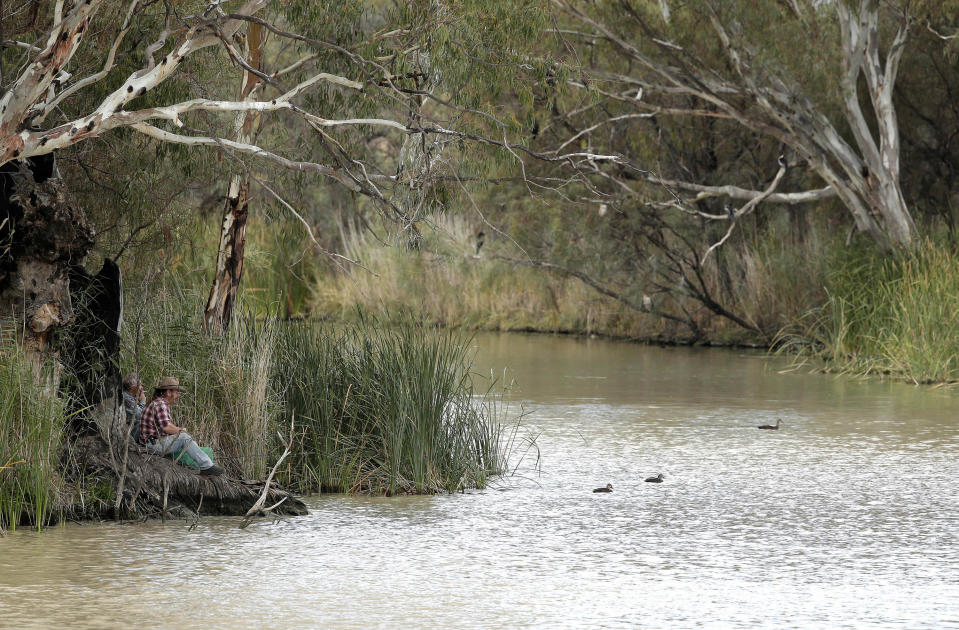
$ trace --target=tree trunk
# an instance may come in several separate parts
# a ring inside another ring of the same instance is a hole
[[[209,332],[222,332],[228,328],[242,275],[245,245],[245,232],[248,215],[248,203],[249,181],[244,175],[232,175],[220,234],[219,246],[214,278],[204,316],[204,327]]]
[[[204,315],[204,328],[209,332],[218,333],[228,329],[236,300],[242,275],[245,246],[245,234],[249,208],[249,176],[245,173],[235,173],[231,177],[221,225],[217,259],[210,293]],[[246,52],[248,65],[259,71],[262,65],[263,28],[257,24],[251,24],[246,37]],[[256,135],[257,115],[251,112],[237,115],[236,140],[241,143],[251,143]],[[252,72],[244,72],[241,93],[243,100],[251,100],[260,80]]]
[[[9,162],[0,167],[0,313],[15,329],[28,354],[38,362],[43,354],[52,352],[50,344],[56,330],[72,323],[75,316],[70,284],[71,268],[86,255],[93,243],[93,233],[82,210],[74,203],[60,179],[55,174],[53,154],[23,162]]]
[[[72,459],[80,471],[115,481],[120,495],[113,517],[126,518],[152,515],[191,516],[198,514],[245,514],[257,501],[264,484],[226,477],[207,478],[166,458],[155,456],[128,441],[123,411],[117,358],[122,320],[122,286],[119,267],[108,259],[99,273],[91,277],[79,264],[93,246],[93,233],[81,208],[72,201],[62,181],[54,175],[52,155],[23,163],[13,162],[0,166],[0,313],[4,314],[3,329],[13,328],[38,369],[50,356],[71,378],[51,384],[55,391],[62,385],[67,391],[72,413],[65,434],[71,445]],[[266,499],[271,504],[284,500],[277,514],[306,514],[304,503],[272,484]],[[59,335],[54,346],[54,333],[63,328],[69,334]]]
[[[884,65],[879,53],[879,0],[860,0],[857,14],[842,2],[836,3],[843,40],[843,73],[841,85],[847,120],[859,151],[859,156],[840,151],[835,154],[845,160],[843,165],[863,205],[872,209],[880,222],[884,233],[894,244],[909,247],[914,240],[916,228],[901,191],[899,162],[901,146],[896,112],[892,101],[894,87],[910,24],[909,17],[904,17],[887,52]],[[865,79],[873,115],[876,122],[876,134],[870,129],[860,103],[858,85],[860,76]]]
[[[83,472],[94,477],[105,474],[123,478],[124,483],[118,486],[120,495],[112,512],[101,515],[121,519],[134,519],[148,517],[190,518],[199,515],[244,515],[257,501],[264,487],[264,482],[235,479],[226,476],[212,477],[201,476],[194,470],[179,464],[170,459],[147,453],[142,447],[131,445],[125,460],[117,456],[119,449],[94,436],[78,439],[74,446],[74,455]],[[274,513],[285,515],[304,515],[308,513],[305,504],[275,483],[271,483],[267,496],[267,504],[272,505],[283,501]]]
[[[832,122],[812,100],[796,90],[795,81],[779,78],[775,67],[763,68],[738,32],[742,27],[721,10],[722,2],[711,0],[709,20],[724,49],[725,75],[706,62],[699,62],[671,40],[670,33],[634,11],[630,17],[640,24],[643,34],[660,48],[649,53],[607,22],[586,12],[580,3],[557,0],[558,6],[608,40],[629,63],[628,76],[597,69],[596,75],[623,89],[617,98],[649,116],[662,111],[693,116],[720,115],[787,146],[821,176],[844,204],[858,228],[881,246],[910,246],[914,243],[917,229],[902,194],[900,179],[900,137],[892,95],[912,19],[907,12],[899,13],[895,32],[883,59],[879,52],[880,0],[845,0],[822,4],[817,11],[834,13],[841,32],[838,54],[843,67],[836,80],[843,107],[842,121]],[[690,96],[709,107],[676,106],[676,94]],[[868,98],[860,99],[859,87],[861,80],[867,88]],[[712,186],[709,191],[719,192],[724,187]],[[692,191],[692,185],[682,182],[682,187]],[[636,94],[626,100],[622,94]]]

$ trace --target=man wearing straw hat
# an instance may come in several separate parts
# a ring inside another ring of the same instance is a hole
[[[139,440],[149,451],[162,456],[182,449],[200,466],[200,475],[219,476],[225,471],[214,464],[207,454],[201,450],[192,437],[184,429],[173,424],[170,407],[175,404],[185,390],[175,377],[162,377],[154,390],[153,399],[140,416]]]

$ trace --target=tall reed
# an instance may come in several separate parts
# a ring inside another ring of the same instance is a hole
[[[187,429],[200,444],[213,446],[218,461],[234,474],[252,478],[263,477],[273,448],[277,442],[274,428],[277,400],[270,380],[277,325],[275,318],[256,319],[235,315],[227,331],[222,335],[210,335],[201,330],[200,296],[187,292],[182,295],[174,285],[153,288],[151,294],[134,305],[124,341],[123,363],[127,371],[139,371],[147,392],[164,375],[176,376],[188,390],[176,405],[174,421]]]
[[[466,487],[484,487],[490,476],[505,471],[506,445],[501,418],[490,392],[474,393],[466,344],[452,331],[434,331],[421,326],[384,327],[362,317],[358,322],[334,328],[312,323],[291,323],[280,335],[282,361],[276,361],[276,381],[284,384],[283,396],[287,412],[294,415],[298,446],[286,475],[301,491],[314,490],[381,493],[454,491]]]
[[[959,256],[947,245],[927,240],[914,250],[893,256],[870,250],[854,253],[837,264],[830,278],[830,294],[822,319],[822,337],[828,357],[842,370],[857,374],[884,373],[918,383],[959,381],[959,322],[955,315],[959,310]]]
[[[138,370],[147,388],[162,375],[176,375],[188,390],[174,411],[176,423],[185,426],[201,444],[213,446],[219,463],[235,474],[262,478],[282,447],[278,433],[285,434],[292,415],[295,420],[296,449],[282,480],[303,491],[324,490],[384,493],[441,491],[485,485],[489,476],[504,471],[505,454],[500,413],[490,392],[473,392],[467,345],[454,331],[435,331],[421,325],[387,327],[368,317],[336,327],[312,323],[235,317],[225,335],[214,336],[201,332],[199,308],[183,306],[198,302],[172,285],[155,289],[151,299],[140,300],[131,315],[125,339],[124,367]]]
[[[660,322],[593,291],[578,280],[551,275],[544,271],[515,265],[495,258],[496,244],[487,242],[477,257],[475,236],[467,223],[456,216],[437,215],[423,228],[424,242],[422,249],[413,251],[382,242],[360,230],[349,231],[344,237],[345,254],[364,265],[347,273],[330,273],[315,277],[310,305],[313,314],[348,319],[359,309],[382,316],[412,312],[429,324],[467,329],[502,330],[587,331],[626,336],[640,336],[647,331],[653,336],[662,332]]]
[[[434,215],[423,229],[423,246],[417,250],[393,246],[388,238],[380,240],[357,228],[343,235],[346,254],[364,267],[316,276],[311,306],[315,315],[348,318],[357,308],[381,314],[412,312],[434,325],[469,329],[558,331],[679,342],[690,339],[689,326],[640,310],[602,294],[576,278],[506,260],[526,258],[524,251],[500,235],[489,235],[477,256],[475,227],[460,215]],[[692,296],[683,282],[651,250],[648,260],[629,265],[622,262],[634,254],[623,251],[623,245],[588,233],[578,234],[578,253],[556,252],[556,262],[563,263],[565,254],[569,255],[568,265],[639,305],[646,294],[652,295],[656,309],[693,320],[703,336],[694,341],[761,344],[812,305],[822,305],[826,254],[836,238],[812,230],[801,243],[783,237],[789,226],[776,224],[727,244],[706,262],[698,275],[686,267],[688,277],[701,277],[710,298],[755,327],[750,331],[714,313]],[[675,241],[675,252],[686,252],[696,241]],[[704,252],[711,243],[705,239],[699,246]]]
[[[62,451],[65,416],[64,401],[52,392],[52,387],[42,385],[50,380],[49,367],[38,374],[15,342],[5,340],[0,348],[0,532],[4,528],[14,529],[21,524],[29,524],[38,528],[60,518],[63,508],[58,498],[63,485],[58,469]]]

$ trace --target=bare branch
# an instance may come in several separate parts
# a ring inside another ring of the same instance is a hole
[[[295,210],[295,208],[264,182],[252,175],[250,176],[264,189],[268,192],[290,212],[304,227],[311,241],[316,248],[330,259],[340,268],[345,270],[339,261],[344,261],[356,266],[366,269],[358,260],[355,260],[328,250],[321,245],[315,238],[312,227],[300,213]]]
[[[281,464],[290,454],[293,442],[295,413],[291,418],[290,433],[288,439],[284,441],[285,450],[265,480],[262,494],[251,508],[246,513],[243,521],[240,526],[241,529],[247,527],[252,521],[254,516],[261,515],[265,515],[280,505],[285,499],[268,508],[264,508],[265,502],[269,492],[272,479]]]
[[[131,18],[134,11],[139,4],[139,0],[134,0],[128,10],[124,22],[109,51],[103,67],[100,71],[81,80],[58,93],[55,98],[44,105],[42,113],[36,119],[37,124],[41,124],[49,113],[55,109],[62,101],[78,91],[104,78],[114,66],[116,53],[130,27]]]
[[[313,162],[293,161],[251,144],[240,143],[224,138],[193,136],[184,136],[165,131],[144,123],[138,123],[129,126],[134,130],[162,141],[193,146],[210,146],[225,147],[241,153],[246,153],[272,161],[289,170],[303,172],[316,172],[336,179],[354,191],[360,191],[357,187],[334,168]]]
[[[314,53],[304,57],[274,73],[273,77],[279,77],[294,71],[298,69],[305,64],[318,58],[318,54]]]
[[[954,33],[951,35],[946,35],[941,33],[934,28],[931,23],[927,21],[926,24],[927,29],[932,33],[938,38],[945,41],[948,41],[959,37],[959,33]]]
[[[646,113],[642,114],[629,114],[617,116],[602,121],[582,130],[569,138],[556,149],[549,153],[557,153],[583,135],[587,134],[597,129],[602,126],[611,124],[623,120],[642,118],[650,118],[656,114],[651,113]]]
[[[774,193],[764,197],[765,191],[751,190],[732,185],[716,186],[702,185],[679,180],[665,179],[651,176],[647,178],[650,182],[673,188],[700,193],[693,200],[697,201],[708,198],[724,196],[733,199],[748,201],[760,197],[771,203],[794,205],[832,198],[836,197],[836,191],[831,187],[791,193]],[[721,216],[709,216],[713,218],[724,218]]]
[[[11,47],[22,48],[30,52],[40,52],[44,50],[30,43],[13,40],[4,40],[0,42],[0,47]]]
[[[688,325],[690,320],[670,313],[656,310],[652,311],[648,305],[641,303],[637,304],[623,294],[609,288],[595,280],[583,272],[547,261],[530,259],[526,260],[513,259],[495,255],[494,259],[522,266],[543,268],[567,276],[574,277],[598,292],[614,299],[635,310],[643,312],[651,312],[666,319]]]
[[[144,69],[133,73],[122,86],[106,97],[92,114],[83,118],[75,125],[60,126],[58,133],[38,134],[18,129],[31,109],[47,90],[55,77],[50,67],[60,68],[73,57],[92,16],[104,0],[92,0],[73,6],[58,28],[52,30],[46,48],[0,99],[0,130],[0,165],[15,158],[42,154],[99,134],[102,130],[100,125],[122,110],[123,106],[165,80],[172,74],[185,57],[199,50],[216,44],[219,40],[218,35],[209,33],[204,23],[188,30],[181,44],[152,69]],[[254,12],[266,6],[269,0],[250,0],[238,11],[238,15]],[[235,33],[242,23],[239,19],[230,19],[220,26],[223,33]]]
[[[736,225],[736,220],[742,216],[754,210],[759,204],[770,196],[779,184],[786,172],[786,166],[781,164],[778,172],[769,186],[764,190],[762,194],[750,200],[740,209],[733,212],[730,216],[730,225],[726,233],[722,238],[707,249],[702,258],[700,264],[705,263],[711,253],[725,242],[731,235]]]

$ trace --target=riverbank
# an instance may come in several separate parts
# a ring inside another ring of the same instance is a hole
[[[200,444],[212,446],[217,463],[239,479],[263,479],[288,444],[292,452],[277,472],[275,480],[295,493],[342,492],[382,495],[434,493],[485,487],[491,478],[503,473],[516,425],[492,387],[476,391],[471,378],[468,348],[457,333],[418,326],[384,326],[373,318],[334,327],[323,323],[235,318],[227,333],[219,338],[201,332],[198,308],[181,308],[174,296],[157,289],[152,299],[135,301],[121,359],[123,371],[138,371],[148,386],[164,374],[176,374],[188,390],[173,413]],[[0,413],[0,527],[39,526],[65,519],[113,518],[118,476],[101,465],[89,467],[77,453],[67,395],[48,378],[35,379],[18,346],[8,345],[0,353],[4,405]]]
[[[621,300],[602,294],[577,277],[509,263],[495,253],[479,256],[469,249],[469,233],[452,222],[444,227],[441,235],[425,236],[426,245],[420,250],[403,249],[357,234],[348,238],[347,254],[364,265],[351,271],[321,274],[314,280],[310,313],[349,321],[357,311],[374,312],[387,319],[399,313],[412,313],[431,325],[476,331],[531,332],[593,336],[666,345],[693,345],[765,348],[794,357],[797,362],[820,361],[826,370],[860,377],[877,376],[918,384],[959,382],[959,293],[959,257],[948,233],[922,241],[914,250],[893,255],[859,242],[850,245],[824,236],[786,247],[758,246],[737,253],[745,272],[731,285],[715,267],[703,277],[709,293],[747,326],[722,316],[687,291],[651,296],[649,310],[634,307],[643,303],[643,292],[623,277],[609,280],[627,299]],[[666,318],[664,312],[683,317]]]
[[[804,290],[783,295],[741,286],[734,287],[736,309],[753,326],[748,329],[711,311],[695,299],[665,291],[656,292],[641,283],[631,284],[618,277],[596,277],[623,299],[604,294],[580,278],[565,272],[526,265],[512,259],[510,243],[487,242],[477,255],[473,234],[467,224],[454,217],[433,217],[419,249],[400,248],[361,231],[344,235],[344,255],[361,262],[360,266],[315,275],[307,305],[310,316],[351,320],[355,311],[372,312],[389,319],[398,314],[412,313],[432,326],[479,331],[574,334],[672,345],[767,346],[776,332],[795,310],[780,302]],[[774,272],[772,261],[752,266],[757,286],[770,286]],[[728,283],[718,277],[708,277],[710,291],[715,292]],[[650,291],[648,310],[644,310],[644,290]]]
[[[885,252],[827,222],[811,221],[809,210],[742,224],[731,238],[696,269],[684,265],[708,248],[711,236],[705,233],[676,261],[696,288],[676,276],[661,250],[626,251],[594,216],[566,237],[572,226],[564,224],[552,243],[560,269],[526,265],[535,254],[516,241],[525,228],[515,224],[513,237],[455,212],[433,214],[422,222],[417,246],[382,226],[370,226],[374,233],[343,222],[329,247],[357,265],[325,264],[299,224],[276,222],[251,225],[243,283],[244,309],[259,316],[343,322],[357,321],[357,312],[372,313],[383,321],[402,321],[411,316],[424,326],[465,331],[530,332],[592,336],[654,344],[765,348],[822,365],[829,371],[861,377],[876,376],[923,384],[959,382],[959,332],[951,315],[959,272],[959,255],[951,231],[931,223],[922,228],[929,235],[910,252]],[[163,250],[161,260],[173,282],[196,296],[204,296],[216,246],[216,225],[198,221],[188,226],[198,245],[186,250]],[[622,260],[646,256],[646,265],[630,275],[631,266]]]

